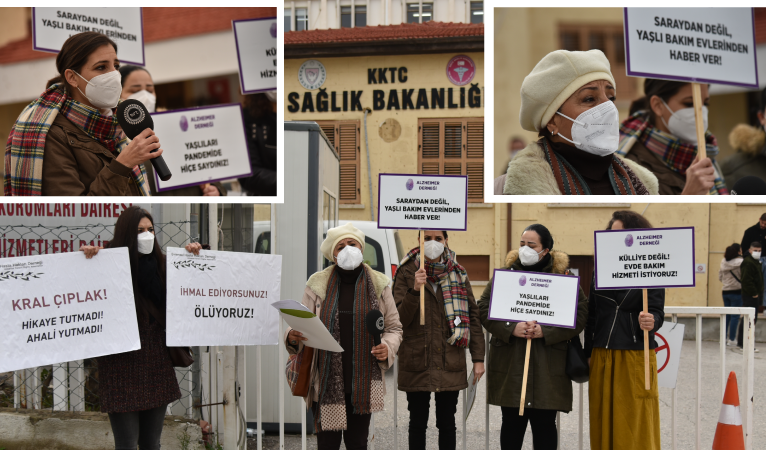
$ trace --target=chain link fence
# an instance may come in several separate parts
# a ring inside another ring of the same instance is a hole
[[[100,411],[98,366],[96,358],[31,368],[0,374],[0,407],[9,407],[29,409],[50,409],[56,411]],[[0,258],[6,258],[77,251],[83,245],[103,246],[113,237],[114,223],[95,223],[86,225],[49,226],[45,225],[18,225],[0,226]],[[168,414],[182,415],[191,418],[195,417],[195,404],[200,404],[201,394],[199,348],[193,348],[196,362],[189,368],[175,370],[183,398],[168,406]],[[183,247],[190,242],[199,242],[199,236],[192,236],[190,230],[197,229],[191,221],[154,223],[156,237],[164,250],[168,247]]]

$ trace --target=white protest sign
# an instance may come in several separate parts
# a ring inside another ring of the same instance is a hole
[[[117,56],[122,63],[127,63],[145,66],[143,30],[142,25],[142,9],[137,7],[73,7],[47,8],[33,7],[33,46],[34,50],[58,53],[67,39],[74,34],[90,31],[94,31],[105,35],[114,41],[117,45],[118,51]]]
[[[404,174],[388,174],[380,173],[379,181],[378,228],[441,230],[458,230],[463,231],[467,229],[467,176]]]
[[[113,237],[113,225],[123,211],[134,204],[130,203],[0,203],[0,258],[7,258],[78,251],[82,245],[102,246]],[[151,204],[135,204],[146,209],[151,209]]]
[[[753,8],[684,8],[624,8],[624,25],[627,75],[632,76],[665,79],[701,83],[715,83],[758,88]]]
[[[665,228],[594,231],[595,247],[595,289],[609,289],[695,287],[694,242],[694,227],[683,227],[681,228]]]
[[[278,345],[279,313],[271,304],[280,300],[282,255],[271,255],[201,250],[198,257],[184,249],[168,247],[167,252],[167,316],[174,319],[167,322],[167,346],[244,345]]]
[[[519,322],[536,321],[540,324],[565,328],[575,328],[576,324],[579,289],[579,277],[557,274],[541,273],[499,269],[495,269],[493,278],[489,312],[489,319],[493,320]]]
[[[277,30],[276,17],[240,20],[233,21],[233,26],[238,58],[241,89],[242,94],[250,94],[270,90],[275,90],[277,86]]]
[[[240,103],[177,110],[152,114],[155,134],[159,137],[163,150],[163,157],[173,176],[167,181],[161,181],[155,171],[155,179],[159,191],[197,185],[234,178],[250,176],[252,172]]]
[[[661,387],[676,388],[676,385],[684,332],[685,325],[666,321],[663,325],[655,334],[655,341],[657,342],[656,355],[658,374],[658,385]]]
[[[130,351],[140,349],[140,345],[127,247],[102,250],[92,259],[86,259],[83,252],[13,258],[0,261],[0,321],[3,325],[3,344],[0,348],[0,373],[34,367]]]

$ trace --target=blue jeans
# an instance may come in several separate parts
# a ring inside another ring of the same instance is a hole
[[[729,340],[736,340],[737,336],[737,329],[738,325],[739,317],[738,315],[727,315],[726,322],[728,337]],[[723,293],[724,306],[729,307],[742,307],[743,303],[741,295],[742,294]]]

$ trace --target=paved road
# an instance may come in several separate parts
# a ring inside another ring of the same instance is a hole
[[[696,386],[696,350],[694,341],[684,341],[677,387],[677,428],[676,449],[694,449],[696,440],[695,428]],[[711,448],[720,409],[722,394],[721,389],[719,344],[715,342],[702,342],[702,368],[703,380],[701,418],[701,449]],[[761,351],[755,355],[755,366],[753,432],[753,449],[763,448],[766,442],[766,409],[757,401],[766,395],[766,344],[756,344]],[[388,390],[385,402],[385,410],[375,416],[375,449],[394,449],[394,427],[393,382],[392,373],[387,373]],[[478,450],[485,448],[485,407],[486,384],[482,380],[473,410],[467,422],[467,449]],[[574,384],[573,413],[561,415],[561,425],[560,450],[579,450],[578,430],[579,424],[579,385]],[[660,410],[663,449],[672,449],[671,410],[672,389],[660,388]],[[406,395],[398,391],[398,449],[407,449],[407,425],[409,414],[406,407]],[[740,385],[740,401],[744,413],[745,398],[742,356],[727,348],[726,357],[727,371],[736,371]],[[502,424],[500,407],[489,406],[489,449],[499,449],[499,431]],[[428,449],[438,449],[438,433],[435,427],[433,399],[427,435]],[[589,449],[587,383],[584,387],[584,425],[583,448]],[[286,435],[285,450],[301,450],[301,436]],[[268,435],[264,437],[264,449],[280,449],[278,436]],[[458,419],[458,450],[462,449],[463,432]],[[531,432],[528,428],[524,449],[532,450]],[[307,449],[316,449],[316,436],[308,436]],[[458,418],[462,418],[462,394],[458,406]],[[255,440],[251,438],[247,449],[256,449]]]

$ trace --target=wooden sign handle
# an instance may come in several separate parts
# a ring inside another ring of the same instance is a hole
[[[420,325],[425,325],[425,285],[422,285],[420,291]],[[424,242],[424,230],[419,230],[420,238],[420,258],[421,268],[425,268]]]
[[[645,373],[645,389],[650,391],[650,373],[649,340],[649,331],[644,329],[644,351]],[[648,294],[647,289],[643,289],[643,312],[648,314]]]
[[[528,375],[528,371],[530,356],[531,349],[532,339],[527,339],[526,353],[525,358],[522,386],[519,415],[523,416],[524,412],[526,395],[526,391]]]
[[[695,119],[698,148],[698,159],[702,159],[706,158],[706,145],[704,123],[702,111],[703,103],[701,93],[701,85],[698,83],[692,83],[693,105],[695,113]]]

